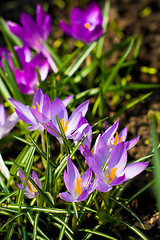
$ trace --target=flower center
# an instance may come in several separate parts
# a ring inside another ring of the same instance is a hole
[[[27,182],[27,186],[30,192],[32,193],[37,191],[37,189],[32,185],[34,184],[31,184],[28,180]],[[25,178],[22,179],[25,181]]]
[[[76,192],[79,196],[82,192],[82,190],[83,184],[81,183],[82,179],[80,178],[79,180],[77,175],[76,182]]]
[[[115,176],[115,175],[117,168],[112,168],[110,171],[110,175],[107,175],[104,177],[109,178],[109,183],[112,182]]]
[[[64,118],[62,118],[62,120],[60,122],[62,126],[64,133],[66,133],[68,125],[68,119],[64,125]]]
[[[36,102],[38,109],[39,113],[41,111],[40,108],[40,106],[38,102]],[[35,104],[34,106],[32,106],[33,109],[37,109],[36,108]]]
[[[118,144],[118,142],[121,143],[123,139],[123,136],[119,137],[121,138],[119,140],[118,132],[116,132],[116,135],[114,139],[114,146]]]
[[[84,24],[85,28],[87,28],[89,31],[91,27],[90,22],[89,24],[88,22]]]

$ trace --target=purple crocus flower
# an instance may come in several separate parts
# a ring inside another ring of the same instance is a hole
[[[6,112],[3,104],[0,104],[0,139],[5,136],[9,134],[10,132],[14,127],[19,120],[19,119],[16,113],[11,114],[7,119],[6,116]]]
[[[123,141],[124,142],[125,142],[126,149],[128,150],[134,146],[138,141],[139,140],[139,136],[129,141],[126,141],[127,135],[128,132],[126,126],[118,135],[117,128],[118,130],[119,120],[118,120],[110,127],[109,128],[106,122],[105,127],[105,132],[101,134],[104,141],[105,141],[108,148],[109,149],[111,150],[115,145]]]
[[[149,162],[136,162],[129,164],[126,168],[127,160],[127,151],[126,146],[124,142],[119,143],[113,148],[111,152],[106,148],[106,146],[105,142],[101,136],[99,135],[98,140],[97,138],[96,149],[95,154],[91,157],[87,156],[86,159],[87,163],[91,169],[92,169],[95,174],[97,180],[97,184],[96,189],[100,192],[105,192],[110,191],[113,186],[119,185],[123,183],[125,181],[131,179],[139,174],[147,167],[148,163]],[[107,160],[107,165],[105,165],[105,164]]]
[[[23,94],[34,94],[36,90],[36,85],[39,85],[38,76],[35,68],[39,66],[39,69],[41,80],[44,81],[48,74],[49,70],[49,66],[48,62],[44,57],[42,53],[40,53],[36,54],[31,60],[31,52],[29,48],[25,45],[21,48],[16,46],[15,49],[16,52],[19,58],[20,62],[22,66],[22,70],[16,69],[15,74],[16,81],[19,89]]]
[[[39,69],[41,80],[44,81],[48,74],[49,70],[49,66],[48,62],[44,57],[42,53],[36,54],[31,60],[31,52],[29,48],[25,45],[21,48],[16,46],[15,49],[16,52],[19,58],[20,62],[22,66],[22,70],[16,69],[15,74],[16,81],[19,89],[23,94],[34,94],[36,90],[36,85],[39,85],[38,76],[35,68],[39,66]]]
[[[92,172],[90,168],[85,172],[83,173],[82,178],[76,166],[74,165],[69,156],[68,155],[67,164],[67,173],[65,169],[64,174],[64,179],[65,185],[66,187],[69,192],[63,192],[59,194],[61,199],[62,199],[68,202],[77,202],[86,200],[89,194],[94,190],[96,186],[96,181],[94,180],[91,184],[92,178]]]
[[[12,58],[13,56],[11,52],[3,47],[0,47],[0,66],[3,70],[3,64],[2,60],[4,60],[4,54],[5,54],[8,60],[11,69],[15,77],[19,90],[24,94],[34,94],[36,90],[36,85],[39,85],[38,76],[36,71],[36,67],[39,67],[39,71],[40,75],[42,81],[44,81],[48,74],[49,70],[49,66],[48,62],[46,58],[45,59],[42,53],[40,53],[36,54],[32,59],[31,56],[31,51],[25,44],[22,48],[17,46],[14,47],[15,50],[17,54],[22,67],[22,70],[21,70],[17,68],[15,69],[13,65]]]
[[[43,114],[44,118],[45,118],[43,121],[44,123],[46,118],[47,123],[51,118],[51,102],[47,94],[43,94],[42,90],[39,88],[36,92],[33,98],[32,106],[30,109],[29,107],[14,99],[9,99],[15,108],[15,110],[20,119],[27,123],[28,124],[32,125],[27,128],[32,131],[33,131],[37,129],[41,132],[43,132],[44,128],[42,124],[38,121],[32,113],[33,108],[34,109],[38,111],[36,112]],[[64,104],[68,104],[72,98],[73,97],[72,95],[61,101],[63,102],[64,100]]]
[[[32,48],[40,52],[45,56],[47,60],[54,72],[57,72],[57,68],[50,54],[47,49],[43,46],[42,41],[46,42],[51,29],[51,19],[50,15],[44,12],[43,8],[39,5],[37,5],[36,17],[36,21],[34,21],[32,17],[25,13],[20,14],[20,18],[22,26],[10,21],[8,21],[8,26],[11,32],[16,35],[26,44]]]
[[[77,129],[84,124],[85,124],[84,118],[88,109],[89,102],[88,100],[78,106],[73,112],[70,117],[68,117],[68,113],[65,104],[64,106],[64,102],[57,98],[56,97],[51,105],[51,107],[50,114],[51,112],[50,118],[47,119],[47,117],[44,113],[32,108],[31,111],[34,116],[36,120],[40,122],[48,132],[59,139],[59,141],[63,141],[62,140],[56,132],[60,133],[59,127],[57,121],[56,116],[58,117],[62,126],[63,130],[65,134],[68,139],[74,139],[74,136],[77,141],[81,139],[77,139]],[[51,130],[54,129],[55,131]],[[81,135],[80,133],[79,136]]]
[[[96,40],[98,38],[103,34],[103,29],[102,25],[103,19],[101,12],[97,4],[95,3],[91,3],[83,10],[82,10],[79,8],[75,7],[72,11],[70,20],[71,22],[71,26],[67,24],[63,21],[61,19],[60,24],[60,25],[63,31],[72,37],[78,40],[80,40],[86,43],[86,44],[90,44],[91,42]]]
[[[25,191],[25,195],[28,196],[26,197],[31,199],[33,198],[39,194],[39,193],[32,183],[28,180],[27,183]],[[42,185],[40,180],[37,175],[35,171],[33,171],[31,176],[30,176],[35,183],[37,184],[40,189],[42,189]],[[18,169],[19,176],[23,184],[24,184],[26,177],[22,172]],[[22,191],[24,186],[20,184],[17,184],[18,188],[19,187]]]

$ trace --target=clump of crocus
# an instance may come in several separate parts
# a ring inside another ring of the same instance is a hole
[[[68,155],[67,164],[67,172],[65,169],[64,174],[64,179],[65,185],[69,193],[67,192],[63,192],[59,194],[61,199],[62,199],[68,202],[77,202],[86,200],[89,194],[95,189],[96,185],[95,179],[91,184],[92,178],[92,172],[90,168],[86,171],[83,173],[82,178],[76,166],[74,165],[69,156]]]
[[[127,162],[127,151],[126,147],[125,142],[121,142],[114,146],[111,152],[106,146],[105,142],[101,136],[99,134],[99,136],[96,143],[96,149],[94,153],[91,157],[87,156],[86,159],[87,163],[91,169],[92,169],[95,174],[97,180],[97,184],[96,189],[100,192],[106,192],[110,190],[114,186],[122,184],[123,182],[128,180],[131,179],[139,174],[147,167],[148,163],[149,162],[135,162],[130,164],[126,166]]]
[[[39,194],[38,190],[34,187],[34,186],[28,179],[27,184],[25,190],[25,195],[28,196],[26,197],[31,199]],[[35,171],[33,171],[31,176],[30,176],[32,179],[37,185],[40,189],[42,189],[42,185],[40,179],[39,180],[38,176]],[[24,184],[26,177],[22,172],[18,169],[19,176],[23,184]],[[17,184],[18,188],[19,187],[22,191],[24,186],[20,184]]]
[[[19,119],[16,113],[11,114],[7,119],[6,116],[6,112],[3,104],[0,104],[0,139],[5,136],[9,134],[10,132],[14,127],[19,120]]]
[[[70,19],[71,23],[71,26],[67,24],[63,21],[61,19],[60,24],[60,25],[63,31],[72,37],[78,40],[82,41],[87,44],[89,44],[94,41],[98,39],[103,33],[103,29],[102,25],[103,19],[101,12],[97,4],[95,3],[91,3],[83,10],[82,10],[79,8],[75,7],[72,11]]]
[[[22,26],[10,21],[8,21],[8,26],[11,32],[19,37],[23,42],[25,44],[37,51],[42,53],[45,56],[54,72],[57,72],[57,68],[49,52],[44,46],[42,42],[42,41],[46,42],[51,29],[51,19],[50,15],[44,12],[43,8],[39,5],[37,6],[36,17],[36,21],[34,21],[32,17],[25,13],[21,13],[20,18]]]
[[[49,97],[47,94],[43,94],[42,90],[39,88],[36,92],[33,98],[32,107],[25,106],[24,104],[14,99],[9,98],[9,99],[15,108],[15,110],[20,119],[24,121],[26,123],[32,125],[27,128],[32,131],[33,131],[37,129],[41,132],[43,132],[44,128],[44,126],[40,123],[43,122],[45,123],[51,120],[52,113],[51,112],[51,105],[54,110],[54,108],[51,104],[51,102]],[[70,102],[73,96],[71,95],[61,101],[64,105],[65,106]],[[55,111],[59,111],[57,110],[60,109],[58,105],[55,105]],[[35,110],[35,115],[32,114],[33,111],[31,110]]]

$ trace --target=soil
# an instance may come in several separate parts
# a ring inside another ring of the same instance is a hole
[[[106,49],[109,49],[119,42],[125,37],[126,38],[135,34],[141,35],[143,39],[139,55],[136,63],[133,68],[131,82],[138,83],[159,83],[160,71],[160,0],[143,0],[139,1],[131,0],[111,0],[111,8],[110,12],[108,30],[106,43],[107,43]],[[152,90],[152,95],[144,101],[129,110],[124,114],[121,115],[120,120],[120,128],[127,126],[128,130],[128,138],[130,139],[139,135],[140,139],[134,148],[129,151],[130,160],[139,158],[147,155],[151,151],[150,130],[148,115],[149,110],[160,111],[160,89]],[[124,211],[124,218],[135,225],[138,228],[147,236],[149,240],[156,240],[160,239],[160,230],[158,226],[158,217],[154,189],[150,188],[135,200],[134,200],[130,206],[132,210],[136,212],[144,224],[145,226],[145,230],[141,229],[137,221],[129,215],[129,217]],[[53,28],[53,40],[64,35],[60,30],[57,19],[69,19],[69,11],[64,13],[64,9],[59,9],[54,2],[50,0],[49,3],[49,10],[53,17],[53,21],[55,20],[56,24]],[[128,189],[127,194],[132,194],[137,191],[153,177],[151,172],[141,174],[132,182],[132,186]],[[21,0],[25,5],[19,3],[14,9],[18,9],[18,14],[16,11],[16,16],[18,16],[17,23],[19,20],[19,14],[25,9],[30,8],[34,13],[35,5],[40,1],[34,1],[34,5],[31,5]],[[15,20],[15,12],[10,10],[9,15],[6,9],[5,0],[0,11],[1,15],[6,19],[10,16],[10,20]],[[107,99],[108,108],[110,109],[109,116],[110,116],[119,109],[122,105],[114,105]],[[149,68],[157,68],[157,73],[155,74],[144,73],[140,70],[143,65]],[[135,91],[129,92],[131,99],[146,93],[150,90],[143,90],[141,91]],[[131,233],[126,228],[126,231],[120,233],[120,239],[134,239],[129,237]],[[111,65],[117,61],[118,55],[113,57],[115,58],[110,60]],[[100,7],[104,6],[104,1],[97,1]],[[78,6],[78,0],[73,3]]]

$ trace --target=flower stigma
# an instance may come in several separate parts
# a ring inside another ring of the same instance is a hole
[[[82,192],[82,190],[83,184],[81,183],[82,179],[80,178],[79,180],[77,175],[76,182],[76,192],[79,196]]]

